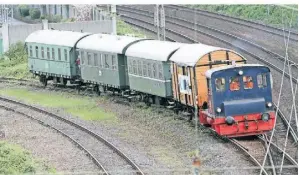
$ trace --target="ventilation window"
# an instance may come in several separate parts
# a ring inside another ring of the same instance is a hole
[[[44,58],[44,47],[41,47],[41,57]]]
[[[106,54],[104,54],[105,64],[105,68],[109,68],[110,67],[109,64],[108,55]]]
[[[36,54],[36,58],[40,57],[39,56],[38,51],[38,46],[36,46],[35,49]]]
[[[32,58],[33,55],[32,46],[30,46],[29,49],[29,54]]]
[[[114,55],[112,55],[112,69],[115,70],[117,69],[116,56]]]
[[[158,77],[159,79],[163,80],[163,71],[162,64],[158,64],[158,72],[159,70]]]

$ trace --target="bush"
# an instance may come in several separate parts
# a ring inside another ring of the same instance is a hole
[[[41,13],[39,9],[30,9],[30,11],[29,11],[31,19],[39,19],[41,17]]]
[[[17,43],[12,45],[11,45],[8,51],[3,54],[5,55],[3,56],[8,57],[9,60],[19,62],[23,62],[27,61],[27,53],[24,46],[24,43],[20,42]]]
[[[29,9],[27,5],[19,5],[18,7],[20,15],[23,17],[29,16]]]
[[[49,15],[45,16],[45,20],[46,19],[49,21],[47,22],[53,23],[57,23],[61,22],[62,18],[60,15],[53,15],[55,16],[51,15]]]

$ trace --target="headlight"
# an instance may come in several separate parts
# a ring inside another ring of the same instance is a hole
[[[239,75],[243,75],[243,71],[241,69],[238,73]]]
[[[225,122],[229,125],[231,125],[235,123],[235,121],[233,117],[231,116],[227,116],[225,120]]]
[[[263,113],[261,117],[263,121],[268,121],[270,117],[271,116],[267,113]]]
[[[270,107],[268,108],[272,107],[272,103],[270,102],[268,102],[267,105],[267,107]]]
[[[221,108],[217,107],[216,111],[219,113],[222,111]]]

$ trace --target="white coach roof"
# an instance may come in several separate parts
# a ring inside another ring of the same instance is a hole
[[[180,47],[184,45],[183,43],[170,42],[166,41],[150,40],[144,40],[146,41],[141,41],[137,43],[134,44],[128,48],[125,54],[127,55],[125,56],[136,57],[160,61],[167,61],[171,53],[172,53]]]
[[[249,67],[266,67],[266,66],[258,64],[236,64],[234,65],[230,65],[218,67],[210,69],[205,72],[205,74],[207,78],[211,78],[211,75],[215,72],[222,71],[220,70],[225,70],[230,68],[234,68]]]
[[[233,51],[228,49],[211,46],[198,43],[200,44],[188,44],[183,46],[171,56],[170,60],[178,64],[184,65],[187,66],[194,66],[198,61],[200,59],[205,55],[211,52],[225,50],[229,51],[241,56],[243,58],[241,55]]]
[[[39,30],[32,33],[26,38],[25,42],[32,43],[36,43],[52,45],[66,46],[70,47],[74,47],[77,41],[83,37],[89,34],[90,33],[85,33],[68,31],[50,30]]]
[[[88,36],[79,41],[77,45],[77,48],[83,49],[87,49],[91,50],[107,52],[123,54],[122,53],[125,47],[134,42],[139,40],[143,40],[140,38],[138,38],[126,36],[121,36],[105,34],[94,34],[89,36]]]

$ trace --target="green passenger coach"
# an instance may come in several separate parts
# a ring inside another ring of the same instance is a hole
[[[129,85],[127,71],[127,62],[126,57],[124,54],[127,48],[131,45],[143,39],[139,38],[124,36],[120,36],[104,34],[94,34],[84,38],[78,42],[77,46],[77,50],[80,55],[80,63],[81,77],[85,84],[86,83],[93,84],[95,88],[98,92],[103,91],[106,89],[113,90],[121,90],[128,89]]]
[[[133,90],[144,93],[145,95],[150,94],[155,96],[155,100],[159,101],[160,97],[167,98],[172,96],[171,79],[170,64],[169,59],[173,53],[183,45],[182,43],[177,43],[164,41],[150,40],[145,40],[132,45],[127,49],[126,54],[128,60],[129,78],[130,89]]]
[[[56,83],[66,84],[69,79],[72,82],[79,78],[79,71],[78,66],[76,63],[77,56],[75,50],[76,43],[81,39],[90,34],[86,33],[74,32],[70,31],[48,30],[41,30],[34,32],[27,37],[25,41],[28,53],[28,64],[30,72],[40,77],[40,81],[46,86],[48,80],[52,80]]]

